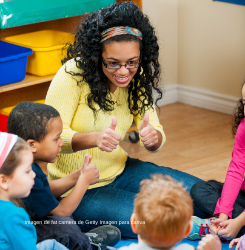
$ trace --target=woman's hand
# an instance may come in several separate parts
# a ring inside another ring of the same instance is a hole
[[[140,127],[140,132],[141,140],[145,147],[148,148],[154,147],[157,143],[158,145],[158,137],[157,132],[154,128],[149,122],[149,114],[150,113],[146,112],[142,123]]]
[[[204,237],[203,237],[199,243],[198,247],[196,248],[199,250],[221,250],[221,243],[218,237],[219,236],[208,234]]]
[[[87,154],[86,153],[83,165],[79,168],[80,174],[80,176],[78,180],[81,179],[83,180],[81,181],[86,181],[88,185],[92,185],[98,182],[99,180],[99,172],[95,165],[94,164],[90,164],[91,160],[92,160],[92,156],[90,156]]]
[[[98,148],[102,151],[111,152],[115,149],[116,149],[119,144],[119,142],[121,138],[120,134],[115,131],[115,130],[117,123],[116,117],[112,117],[112,122],[110,126],[105,128],[102,132],[100,132],[96,140],[96,144]]]
[[[229,247],[231,250],[235,244],[236,246],[235,250],[238,250],[240,247],[240,242],[243,236],[242,236],[239,238],[234,239],[230,242]]]

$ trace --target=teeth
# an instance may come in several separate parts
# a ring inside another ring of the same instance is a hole
[[[117,77],[115,78],[118,78],[120,80],[124,80],[128,78],[128,77],[123,78]]]

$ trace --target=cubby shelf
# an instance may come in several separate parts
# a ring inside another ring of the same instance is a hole
[[[11,84],[5,85],[0,87],[0,93],[1,93],[18,89],[31,86],[42,83],[52,81],[54,75],[43,76],[43,77],[33,75],[29,74],[26,74],[26,76],[24,80],[20,82],[18,82]]]

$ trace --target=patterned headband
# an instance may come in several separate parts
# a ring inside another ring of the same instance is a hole
[[[126,26],[116,26],[118,27],[113,27],[106,30],[101,33],[102,37],[101,41],[99,42],[101,43],[110,38],[116,36],[124,34],[130,34],[136,36],[141,40],[142,40],[142,34],[138,29]]]
[[[17,135],[1,132],[0,133],[0,168],[1,168],[5,160],[9,154],[9,153],[17,141],[18,140],[18,136]]]

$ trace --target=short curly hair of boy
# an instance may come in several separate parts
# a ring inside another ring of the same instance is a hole
[[[134,80],[130,81],[128,92],[128,106],[131,113],[135,116],[138,114],[143,115],[148,109],[153,107],[153,103],[152,90],[154,89],[158,95],[156,102],[156,107],[158,102],[162,97],[162,92],[158,85],[160,76],[159,49],[154,29],[151,25],[147,16],[143,14],[138,6],[131,2],[126,2],[122,3],[114,3],[107,8],[103,8],[88,15],[83,23],[82,22],[75,36],[74,43],[69,45],[67,51],[67,55],[62,62],[64,63],[71,59],[75,60],[77,68],[82,72],[73,72],[66,69],[66,72],[74,76],[80,76],[89,86],[90,92],[86,98],[88,106],[93,110],[95,114],[99,110],[95,107],[98,105],[100,110],[107,112],[114,109],[114,103],[109,97],[109,86],[106,82],[106,77],[102,68],[102,53],[105,45],[114,42],[138,42],[141,54],[140,66],[134,76]],[[102,36],[101,33],[109,28],[117,26],[127,26],[138,29],[142,34],[143,38],[142,41],[134,35],[129,34],[125,34],[112,37],[101,43]],[[143,75],[141,72],[143,69]]]
[[[39,142],[43,140],[49,131],[49,123],[52,119],[60,116],[59,112],[54,108],[49,105],[25,101],[18,104],[11,112],[8,119],[7,125],[7,129],[8,133],[12,133],[17,135],[25,140],[32,139]]]
[[[182,183],[175,182],[170,176],[166,176],[159,174],[151,175],[152,179],[143,180],[141,183],[141,189],[134,202],[134,210],[136,222],[136,227],[139,235],[147,244],[155,248],[168,248],[173,246],[178,242],[182,240],[185,235],[190,223],[191,217],[193,214],[193,206],[191,197],[182,186]]]

